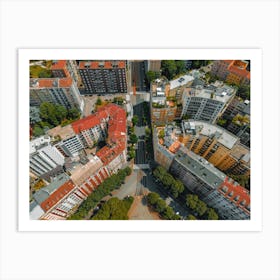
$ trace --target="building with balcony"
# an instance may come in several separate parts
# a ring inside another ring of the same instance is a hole
[[[182,98],[182,110],[181,117],[185,117],[196,120],[201,120],[209,122],[214,123],[217,119],[223,112],[234,97],[236,91],[233,87],[222,84],[224,83],[215,82],[215,83],[205,87],[199,85],[193,88],[192,87],[186,88],[184,90]]]
[[[229,178],[222,172],[213,166],[213,165],[203,158],[184,148],[180,148],[179,152],[176,155],[170,167],[171,174],[182,181],[187,189],[197,195],[209,206],[214,208],[217,212],[220,218],[220,219],[231,220],[245,220],[250,219],[250,192]]]
[[[240,143],[240,139],[236,136],[221,127],[201,121],[193,121],[182,121],[181,125],[184,145],[187,149],[201,156],[225,173],[235,175],[241,175],[250,176],[250,149]]]
[[[239,220],[250,219],[250,196],[249,191],[233,180],[222,171],[217,168],[205,158],[189,149],[185,144],[188,143],[188,136],[184,135],[183,130],[179,127],[170,124],[163,127],[155,127],[153,137],[155,160],[161,165],[171,172],[173,176],[181,180],[187,189],[198,196],[211,207],[217,211],[221,219]],[[191,133],[195,126],[191,123],[189,129]],[[222,140],[226,142],[230,140],[225,138]]]
[[[76,121],[69,125],[64,127],[56,127],[48,131],[48,134],[54,138],[60,137],[61,141],[56,144],[57,149],[61,150],[61,152],[70,157],[77,155],[79,151],[87,148],[91,148],[101,141],[106,141],[106,145],[97,152],[96,154],[107,167],[113,172],[121,168],[122,165],[126,163],[126,113],[124,109],[114,104],[109,104],[99,109],[95,114],[94,114],[80,120]]]
[[[229,131],[235,135],[240,138],[240,142],[245,145],[245,146],[250,147],[250,101],[248,100],[243,101],[237,98],[234,98],[230,104],[228,106],[221,117],[226,123],[222,126],[224,127]]]
[[[111,60],[106,60],[104,61],[79,61],[78,69],[81,79],[83,85],[83,89],[81,93],[86,95],[99,94],[103,94],[126,93],[127,91],[126,63],[125,61]]]
[[[183,80],[178,79],[170,82],[164,78],[160,79],[156,79],[151,85],[151,119],[153,124],[160,125],[174,121],[174,119],[180,119],[182,113],[182,109],[181,96],[180,94],[183,89],[192,82],[193,78],[186,75],[180,78]]]
[[[43,102],[47,102],[58,105],[61,105],[68,109],[75,108],[82,112],[84,107],[84,102],[81,97],[78,89],[75,83],[71,77],[65,78],[50,78],[30,79],[30,106],[35,106],[39,107]]]

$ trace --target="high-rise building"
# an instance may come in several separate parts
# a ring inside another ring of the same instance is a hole
[[[250,147],[250,101],[248,100],[242,101],[237,98],[234,98],[230,104],[228,106],[221,117],[225,122],[226,123],[222,126],[232,133],[240,138],[240,142],[248,147]]]
[[[30,142],[30,168],[31,172],[38,176],[40,176],[54,169],[58,166],[63,166],[64,162],[64,157],[55,147],[50,144],[50,137],[46,136],[42,136],[42,137],[34,139],[34,140]]]
[[[250,176],[250,150],[240,143],[240,139],[236,136],[221,127],[201,121],[182,121],[182,129],[184,146],[191,151],[201,156],[219,169],[228,174]]]
[[[73,81],[71,77],[66,78],[50,78],[34,79],[30,79],[30,106],[40,106],[41,103],[46,102],[52,103],[54,104],[61,105],[68,109],[72,108],[76,108],[82,112],[84,107],[84,102],[81,97],[78,89],[76,85]]]
[[[220,218],[234,220],[245,220],[250,219],[250,196],[249,191],[242,187],[212,165],[206,160],[186,149],[180,148],[173,161],[170,167],[170,171],[174,176],[182,181],[188,190],[196,194],[211,207],[217,210]]]
[[[198,196],[211,207],[216,209],[221,219],[241,220],[250,218],[250,196],[249,191],[234,181],[222,171],[217,168],[205,158],[190,150],[185,144],[188,143],[188,138],[182,134],[181,128],[174,125],[168,125],[164,127],[158,127],[154,129],[153,139],[155,160],[161,165],[171,172],[175,177],[182,181],[187,189]],[[226,137],[222,137],[224,142],[230,141]],[[195,126],[191,125],[190,130],[195,129]],[[203,149],[203,145],[200,145],[200,149]]]
[[[78,68],[76,60],[53,60],[52,63],[51,69],[52,77],[62,78],[71,77],[77,86],[78,85],[81,83],[81,80],[78,73]]]
[[[80,61],[78,67],[79,74],[80,74],[83,86],[82,94],[90,95],[93,94],[103,94],[126,93],[127,91],[126,63],[127,62],[123,61],[105,60],[107,61]]]
[[[69,125],[64,127],[59,126],[49,130],[48,134],[53,137],[59,136],[62,140],[55,146],[68,156],[74,156],[81,150],[87,148],[91,148],[102,140],[107,140],[107,145],[100,149],[97,153],[97,155],[106,166],[119,156],[120,162],[126,162],[126,112],[120,107],[114,104],[109,104],[99,109],[95,114],[94,114],[80,120],[76,121]],[[110,167],[111,169],[115,167]]]
[[[169,81],[165,79],[157,79],[151,83],[151,117],[152,123],[157,124],[163,124],[171,122],[175,119],[180,119],[182,112],[182,108],[181,95],[184,89],[191,84],[193,80],[192,76],[185,75],[175,80]]]
[[[194,87],[196,88],[186,88],[183,93],[182,102],[183,107],[182,112],[182,117],[186,116],[191,119],[207,121],[213,124],[219,116],[223,113],[229,103],[234,97],[235,93],[235,88],[225,85],[216,82],[216,83],[207,87],[199,86]]]

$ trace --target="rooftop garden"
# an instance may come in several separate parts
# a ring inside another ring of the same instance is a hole
[[[239,114],[238,114],[232,119],[232,123],[236,124],[234,125],[242,126],[246,125],[250,123],[250,120],[248,116],[247,115],[243,116],[242,116]]]
[[[161,104],[154,102],[152,104],[153,109],[154,108],[165,108],[165,105],[163,104]]]

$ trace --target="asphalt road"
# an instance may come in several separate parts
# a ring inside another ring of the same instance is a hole
[[[131,86],[134,86],[134,83],[136,86],[136,91],[146,91],[145,78],[145,74],[144,61],[134,61],[132,62],[131,63]]]
[[[163,188],[161,184],[157,183],[152,175],[152,170],[149,168],[145,169],[141,168],[140,170],[134,170],[137,174],[136,195],[145,194],[149,192],[156,192],[173,208],[175,212],[179,212],[179,216],[186,217],[189,213],[183,203],[179,201],[176,201],[169,197],[169,196]],[[148,164],[146,153],[147,153],[145,143],[141,136],[145,136],[145,129],[143,121],[143,113],[144,115],[143,102],[139,96],[138,103],[134,107],[134,114],[138,116],[138,122],[136,126],[135,132],[138,137],[137,147],[136,152],[135,164],[141,167],[140,163],[141,164]]]

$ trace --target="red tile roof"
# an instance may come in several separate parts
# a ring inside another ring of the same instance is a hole
[[[51,67],[51,70],[57,70],[64,69],[66,66],[66,60],[57,60],[55,63],[54,61]]]
[[[246,78],[250,79],[250,72],[245,69],[240,68],[234,65],[232,65],[228,68],[231,73],[235,74],[244,78]]]
[[[181,145],[182,144],[178,141],[176,141],[173,143],[172,144],[169,148],[169,151],[173,153],[176,153],[179,149]]]
[[[99,115],[100,114],[96,113],[85,118],[79,120],[72,123],[72,127],[75,133],[78,134],[82,131],[87,130],[96,126],[100,124],[102,118],[106,118],[107,116],[105,111],[105,115],[104,113]]]
[[[72,78],[63,78],[59,79],[59,87],[70,87],[72,84]]]
[[[49,210],[55,205],[63,198],[71,192],[75,187],[74,183],[70,180],[68,181],[62,185],[55,191],[44,201],[40,204],[41,208],[46,212]]]
[[[38,81],[39,83],[39,87],[43,87],[41,88],[48,87],[53,87],[53,81],[55,80],[51,79],[39,79]]]
[[[250,205],[250,194],[248,190],[238,184],[236,185],[226,177],[225,181],[223,182],[219,188],[220,193],[221,193],[230,200],[240,207],[243,208]],[[226,188],[226,192],[221,191],[223,190],[221,189]]]
[[[55,88],[60,87],[62,88],[66,87],[66,88],[71,86],[73,82],[71,77],[67,77],[69,78],[46,78],[38,79],[38,87],[41,88]]]
[[[98,109],[98,111],[94,114],[85,118],[72,123],[72,127],[75,133],[78,134],[82,131],[87,130],[95,126],[100,124],[103,119],[109,118],[108,125],[108,145],[99,150],[96,154],[100,159],[106,165],[118,156],[126,147],[126,111],[117,105],[113,104],[108,104]]]

